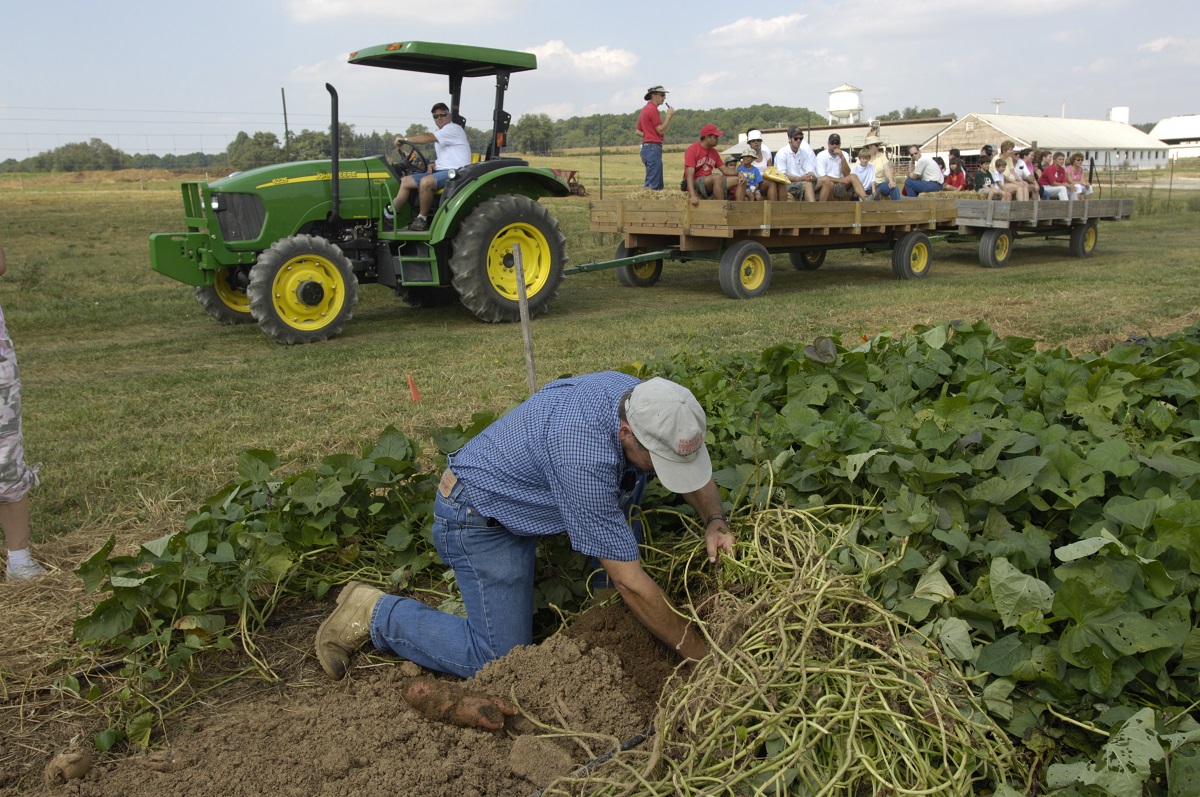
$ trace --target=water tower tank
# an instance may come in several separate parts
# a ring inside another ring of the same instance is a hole
[[[839,122],[844,123],[857,121],[860,117],[863,109],[861,89],[848,84],[844,84],[829,91],[828,112],[831,120],[835,119]]]
[[[1126,106],[1117,106],[1109,109],[1109,121],[1122,122],[1120,123],[1129,124],[1130,114],[1130,107]]]

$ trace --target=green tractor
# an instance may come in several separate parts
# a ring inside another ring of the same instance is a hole
[[[361,282],[387,285],[411,306],[422,307],[459,301],[479,319],[492,323],[519,319],[515,252],[519,248],[530,315],[542,312],[558,292],[566,259],[564,238],[554,217],[537,200],[543,196],[568,196],[570,188],[548,169],[530,167],[526,160],[500,156],[512,116],[503,110],[510,73],[536,69],[536,55],[522,52],[412,41],[377,46],[350,54],[350,63],[449,76],[450,118],[465,126],[459,111],[463,77],[496,76],[491,141],[476,162],[452,172],[424,232],[406,229],[416,214],[417,193],[392,216],[391,202],[404,175],[424,172],[427,163],[419,150],[405,144],[395,164],[383,155],[342,161],[339,157],[337,93],[330,84],[332,160],[286,163],[239,172],[217,181],[182,183],[186,233],[155,233],[150,237],[152,269],[194,287],[197,299],[211,317],[224,324],[255,323],[275,340],[290,344],[325,340],[338,334],[351,316]]]

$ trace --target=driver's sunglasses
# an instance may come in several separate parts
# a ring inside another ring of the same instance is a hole
[[[435,113],[432,115],[434,119],[446,118],[450,114],[443,112]]]

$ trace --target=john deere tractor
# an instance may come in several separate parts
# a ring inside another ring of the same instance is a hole
[[[490,141],[477,161],[452,173],[424,232],[406,229],[416,213],[417,191],[412,192],[412,205],[391,212],[391,202],[404,175],[424,173],[427,163],[419,150],[406,146],[393,163],[385,153],[371,157],[340,160],[337,94],[330,84],[332,160],[286,163],[240,172],[212,182],[185,182],[182,187],[186,232],[153,234],[150,238],[152,269],[195,287],[196,298],[211,317],[224,324],[255,323],[275,340],[289,344],[325,340],[338,334],[352,315],[361,282],[388,286],[413,307],[459,301],[479,319],[493,323],[519,318],[515,254],[519,247],[530,314],[542,313],[555,295],[563,276],[566,243],[555,218],[537,200],[543,196],[568,196],[569,188],[548,169],[533,168],[524,160],[500,155],[512,117],[502,107],[511,73],[536,69],[534,54],[485,48],[410,41],[381,45],[350,54],[350,63],[448,76],[451,118],[465,125],[459,113],[463,78],[495,76],[496,88]]]

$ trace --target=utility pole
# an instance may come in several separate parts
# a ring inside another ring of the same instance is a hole
[[[290,134],[288,127],[285,89],[281,86],[281,95],[283,111],[283,116],[285,131],[284,145],[285,153],[285,158],[287,162],[291,162],[290,149]]]
[[[995,105],[995,113],[998,114],[1000,113],[1000,105],[1005,102],[1000,98],[996,97],[991,100]]]

